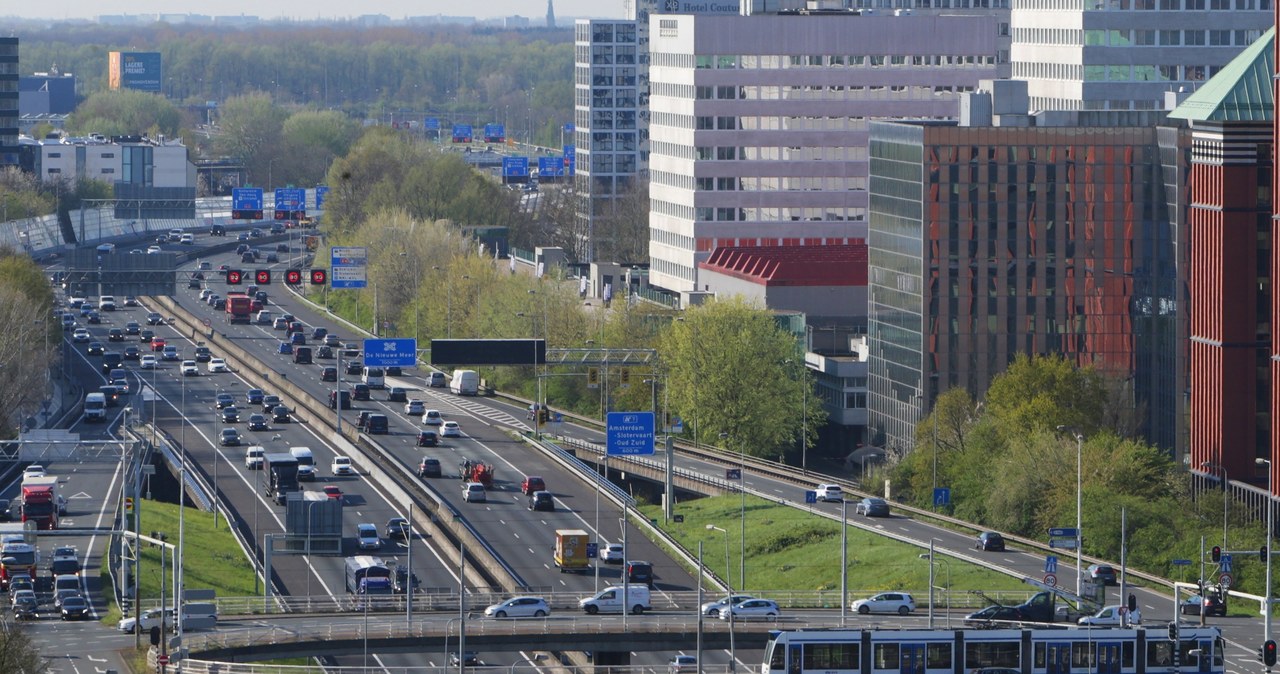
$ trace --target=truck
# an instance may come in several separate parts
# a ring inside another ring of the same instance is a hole
[[[560,529],[555,531],[556,540],[554,552],[554,561],[561,573],[574,573],[587,572],[590,568],[590,563],[587,551],[589,536],[584,530],[576,529]]]
[[[276,504],[285,505],[288,493],[299,490],[298,473],[299,462],[291,453],[268,453],[264,458],[264,493],[275,500]]]
[[[14,576],[19,575],[26,575],[34,581],[37,577],[36,573],[39,557],[36,547],[24,542],[6,542],[0,550],[0,590],[7,591]]]
[[[391,571],[381,558],[367,555],[360,555],[346,558],[345,563],[346,590],[349,594],[360,594],[363,582],[368,579],[380,578],[386,581],[389,591],[391,582]],[[367,588],[367,584],[362,587]]]
[[[52,476],[44,477],[31,477],[24,479],[21,489],[21,499],[20,510],[22,522],[35,521],[38,529],[45,530],[58,529],[59,499],[57,478]]]
[[[229,323],[250,323],[251,317],[251,299],[247,294],[240,292],[228,293],[226,300],[225,309]]]

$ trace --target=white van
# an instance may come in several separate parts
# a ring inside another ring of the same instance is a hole
[[[175,228],[168,231],[168,240],[172,242],[176,242],[180,241],[183,235],[183,231],[179,228]]]
[[[362,382],[372,389],[380,389],[385,388],[385,371],[379,367],[373,367],[365,366],[362,372]]]
[[[84,403],[84,416],[87,421],[102,421],[106,419],[106,402],[105,395],[100,392],[94,392],[86,395]]]
[[[313,452],[307,447],[299,447],[290,447],[290,452],[298,462],[298,473],[297,477],[299,481],[314,481],[316,476],[316,470]]]
[[[246,450],[245,457],[245,465],[247,469],[256,470],[262,469],[265,455],[265,448],[262,446],[251,446]]]
[[[473,370],[456,370],[450,382],[450,392],[456,395],[467,396],[474,396],[478,394],[479,380],[478,373]]]
[[[179,243],[184,244],[190,245],[195,243],[194,239],[194,235],[189,233],[185,233],[180,236]]]
[[[621,613],[624,605],[624,586],[609,586],[593,596],[579,600],[579,605],[587,614],[608,613]],[[626,602],[630,609],[630,613],[639,614],[651,609],[650,602],[650,588],[644,584],[631,583],[626,586],[625,597]]]
[[[99,298],[98,307],[100,311],[114,311],[116,308],[116,302],[114,296],[108,295],[104,295]]]

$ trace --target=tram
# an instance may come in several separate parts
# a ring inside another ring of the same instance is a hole
[[[1164,629],[1124,628],[1059,628],[1043,627],[937,630],[801,630],[772,632],[760,674],[1037,674],[1224,674],[1224,643],[1219,628],[1181,626],[1176,645]]]

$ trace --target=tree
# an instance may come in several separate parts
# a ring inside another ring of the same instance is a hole
[[[1055,429],[1058,425],[1069,426],[1089,436],[1097,429],[1108,401],[1102,377],[1090,368],[1078,368],[1060,355],[1030,356],[1021,352],[1004,372],[994,379],[985,396],[986,410],[999,420],[1002,430],[1014,436]]]
[[[269,95],[259,92],[229,99],[221,107],[219,115],[219,125],[221,132],[216,136],[214,146],[217,151],[240,161],[247,167],[253,182],[266,185],[268,189],[276,187],[265,183],[275,181],[273,159],[289,161],[281,155],[283,128],[288,113],[276,106]],[[281,171],[286,170],[282,162]]]
[[[801,427],[802,407],[802,381],[794,376],[795,366],[787,361],[797,353],[797,338],[779,327],[771,313],[751,305],[738,296],[689,309],[682,320],[671,322],[658,341],[662,370],[667,378],[671,409],[693,425],[691,429],[703,442],[716,442],[735,452],[740,451],[759,457],[774,457],[797,441]]]
[[[26,256],[5,250],[0,252],[0,323],[7,327],[0,335],[0,390],[0,410],[6,410],[0,421],[0,434],[10,438],[25,416],[36,409],[46,390],[45,378],[50,358],[44,347],[56,343],[48,338],[49,334],[61,328],[53,326],[51,317],[52,293],[40,269]]]
[[[43,674],[49,671],[49,660],[41,654],[27,627],[19,623],[6,621],[0,624],[0,671],[15,674]]]
[[[98,133],[109,136],[146,134],[154,138],[162,134],[169,137],[179,137],[182,125],[182,115],[174,105],[164,98],[156,94],[126,89],[96,92],[77,107],[67,121],[66,128],[73,133],[80,134]]]
[[[289,184],[306,185],[318,184],[324,177],[333,161],[347,153],[360,134],[359,125],[337,111],[302,111],[289,116],[284,123],[282,131],[285,161],[281,161],[274,167],[277,184]]]

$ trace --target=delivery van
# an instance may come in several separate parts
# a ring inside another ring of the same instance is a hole
[[[450,382],[450,390],[452,394],[463,396],[474,396],[478,394],[479,384],[479,380],[478,373],[473,370],[456,370]]]
[[[579,600],[579,605],[587,614],[608,613],[621,613],[624,605],[624,586],[611,586],[590,597]],[[630,614],[640,614],[646,610],[650,610],[650,588],[644,584],[635,583],[626,585],[625,594],[626,605],[630,607]]]
[[[104,394],[100,392],[94,392],[86,395],[84,403],[84,416],[87,421],[104,421],[106,418],[106,399]]]

